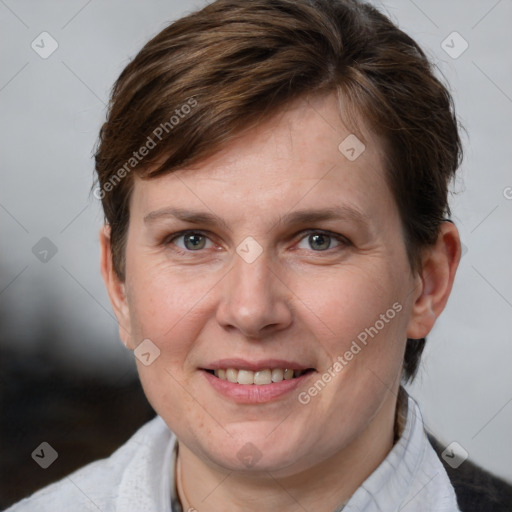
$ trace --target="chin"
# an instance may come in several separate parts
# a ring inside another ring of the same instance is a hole
[[[228,437],[226,433],[222,432],[221,437],[216,441],[211,436],[209,446],[203,446],[201,450],[206,457],[214,464],[226,470],[253,474],[273,472],[278,472],[284,476],[288,473],[292,474],[299,470],[301,460],[310,460],[306,453],[302,453],[306,447],[304,443],[294,439],[284,429],[281,435],[277,436],[268,435],[276,425],[270,428],[267,422],[262,426],[249,428],[250,432],[245,428],[247,424],[242,425],[234,432],[231,428],[232,437]]]

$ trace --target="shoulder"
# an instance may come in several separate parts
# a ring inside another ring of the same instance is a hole
[[[79,469],[60,480],[40,490],[10,507],[6,512],[51,512],[68,509],[72,505],[74,512],[97,511],[99,508],[103,512],[114,511],[122,482],[131,466],[138,466],[149,461],[148,452],[156,450],[162,451],[162,444],[166,443],[172,435],[161,418],[157,416],[143,426],[123,445],[109,457],[91,463]]]
[[[469,512],[487,510],[495,512],[509,512],[512,508],[512,485],[468,460],[456,469],[453,468],[440,456],[444,450],[444,446],[432,435],[428,432],[428,438],[430,443],[441,460],[455,490],[459,507],[462,512]]]

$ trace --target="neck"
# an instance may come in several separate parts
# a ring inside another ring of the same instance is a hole
[[[212,467],[206,464],[180,443],[176,472],[177,488],[184,511],[192,510],[218,512],[226,510],[253,512],[264,510],[271,512],[283,512],[299,508],[307,510],[330,511],[336,510],[346,503],[357,489],[385,458],[401,434],[404,423],[404,405],[406,406],[406,395],[400,390],[398,402],[392,395],[365,430],[348,446],[330,458],[297,474],[281,478],[276,473],[266,472],[249,476],[235,472]]]

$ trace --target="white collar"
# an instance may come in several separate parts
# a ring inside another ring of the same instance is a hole
[[[380,465],[359,487],[342,510],[346,512],[386,512],[390,511],[417,512],[425,511],[448,512],[459,512],[454,489],[442,464],[428,440],[419,407],[412,397],[408,396],[408,405],[407,418],[404,430],[400,438]]]
[[[392,511],[417,512],[428,510],[439,512],[459,512],[453,487],[441,462],[430,444],[426,435],[420,410],[413,398],[409,396],[406,423],[402,434],[387,456],[377,468],[359,487],[345,506],[335,511],[352,512],[388,512]],[[161,418],[157,417],[151,423],[152,427],[146,431],[144,436],[136,437],[132,440],[141,445],[137,455],[126,467],[120,484],[116,510],[120,512],[132,512],[136,500],[138,510],[146,512],[182,512],[175,485],[175,466],[177,443],[176,437],[169,430]]]

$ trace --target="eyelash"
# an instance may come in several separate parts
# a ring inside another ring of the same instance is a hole
[[[309,230],[304,230],[299,233],[300,237],[299,242],[310,235],[315,234],[319,234],[327,236],[339,242],[342,246],[346,247],[351,245],[350,240],[343,236],[329,231],[316,229],[307,229]],[[165,238],[162,245],[171,245],[172,242],[178,238],[193,234],[200,235],[207,238],[213,242],[209,237],[207,232],[199,230],[185,230],[173,234]],[[184,250],[174,245],[173,251],[180,255],[189,255],[195,252],[200,253],[203,251],[201,250],[194,251],[190,250]],[[341,248],[336,246],[335,248],[331,248],[321,251],[316,251],[312,250],[312,252],[319,253],[330,253],[330,251]]]

